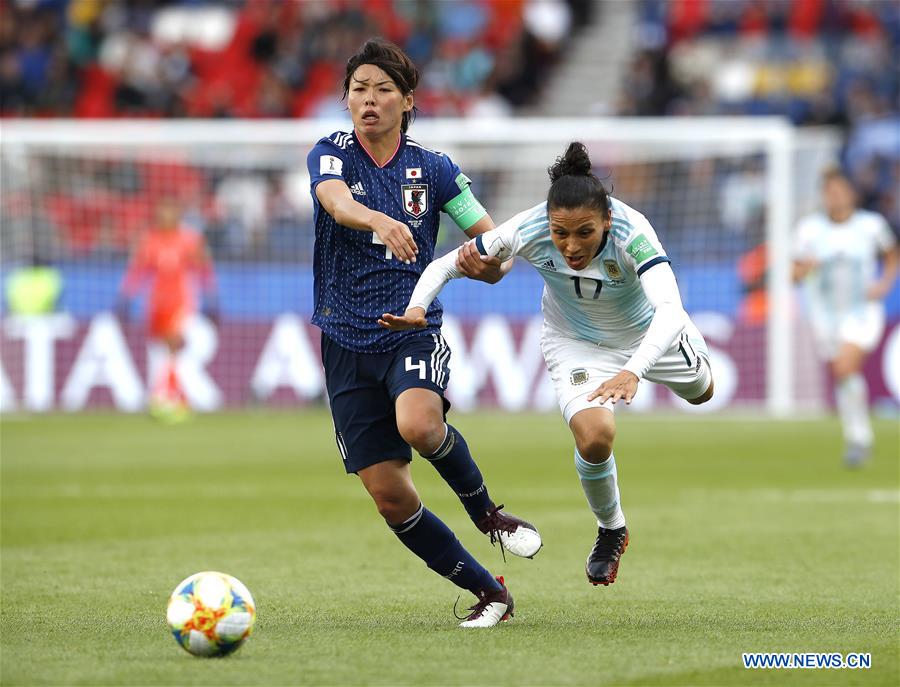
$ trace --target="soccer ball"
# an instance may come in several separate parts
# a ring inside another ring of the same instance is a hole
[[[188,652],[197,656],[222,656],[233,652],[240,647],[251,633],[256,614],[255,604],[249,590],[236,578],[220,572],[207,571],[194,574],[184,580],[175,588],[168,602],[167,621],[174,638]]]

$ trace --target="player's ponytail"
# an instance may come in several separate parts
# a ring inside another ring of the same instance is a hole
[[[352,76],[361,65],[370,64],[382,69],[394,82],[403,95],[411,95],[417,86],[419,78],[419,73],[414,63],[399,46],[383,38],[375,38],[367,41],[356,54],[347,61],[343,83],[343,99],[347,98]],[[402,114],[401,130],[405,133],[415,117],[417,109],[414,105],[411,110]]]
[[[586,147],[580,142],[571,142],[563,156],[557,158],[554,164],[548,168],[551,184],[547,200],[549,210],[557,208],[571,209],[585,207],[593,208],[599,211],[604,218],[610,212],[610,202],[608,193],[601,181],[593,174],[591,162]]]

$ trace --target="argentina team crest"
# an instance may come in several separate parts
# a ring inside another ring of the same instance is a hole
[[[604,260],[603,263],[610,281],[614,284],[620,284],[624,282],[624,276],[618,264],[615,260]]]
[[[428,211],[428,184],[406,184],[401,186],[403,203],[404,210],[410,215],[417,218],[421,217]]]

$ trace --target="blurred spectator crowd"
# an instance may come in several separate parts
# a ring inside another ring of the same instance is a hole
[[[416,102],[420,116],[505,116],[535,101],[573,28],[585,22],[592,0],[0,0],[0,117],[149,118],[322,118],[340,116],[345,109],[340,88],[346,61],[370,36],[383,35],[402,46],[421,70]],[[186,222],[205,235],[216,259],[309,261],[312,237],[307,180],[284,175],[296,161],[267,166],[258,160],[252,172],[184,159],[153,161],[76,154],[39,156],[16,161],[7,158],[1,207],[3,260],[122,260],[137,233],[152,224],[155,204],[162,197],[174,197],[183,207]]]
[[[343,113],[340,88],[345,61],[370,35],[383,35],[402,45],[421,69],[416,102],[422,116],[506,116],[535,102],[574,30],[592,20],[593,0],[0,0],[0,116],[55,117],[208,117],[223,118],[330,117]],[[629,0],[635,8],[634,56],[619,94],[621,115],[783,114],[800,125],[833,124],[847,131],[844,162],[861,191],[862,205],[880,211],[900,230],[900,119],[897,104],[900,76],[900,3],[895,0]],[[5,166],[0,212],[3,261],[29,258],[23,252],[101,261],[122,259],[136,233],[151,223],[155,202],[173,195],[183,204],[186,222],[204,233],[217,260],[309,261],[312,238],[307,179],[292,172],[297,160],[264,162],[267,152],[253,151],[254,169],[171,153],[156,161],[97,155],[41,155]],[[615,193],[638,207],[668,232],[667,246],[674,255],[732,259],[735,253],[755,249],[765,234],[764,160],[758,156],[614,165]],[[469,168],[483,201],[489,208],[502,183]]]
[[[638,48],[626,75],[618,110],[621,114],[644,116],[683,115],[784,115],[799,125],[835,125],[844,129],[846,142],[842,161],[860,192],[861,204],[886,216],[896,231],[900,231],[900,58],[900,3],[895,0],[637,0],[639,21],[636,33]]]
[[[339,88],[346,60],[369,36],[382,35],[402,45],[419,67],[422,75],[416,105],[423,115],[509,114],[514,107],[532,102],[564,43],[552,37],[567,34],[591,3],[587,0],[0,0],[0,113],[7,116],[144,117],[311,117],[332,115],[343,110]],[[547,33],[548,23],[562,25],[562,31]]]

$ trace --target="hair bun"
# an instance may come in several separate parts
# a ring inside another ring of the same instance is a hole
[[[552,183],[565,175],[584,176],[592,176],[592,165],[586,147],[580,142],[576,141],[570,143],[566,151],[563,156],[557,158],[555,162],[548,170],[549,175]]]
[[[586,147],[580,142],[570,142],[565,152],[548,170],[551,179],[551,183],[547,198],[548,211],[559,208],[569,209],[584,208],[595,210],[605,219],[610,215],[610,202],[609,195],[603,184],[592,171],[592,166]]]

